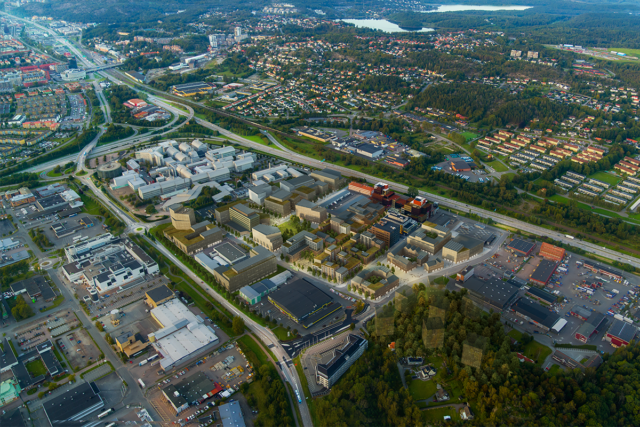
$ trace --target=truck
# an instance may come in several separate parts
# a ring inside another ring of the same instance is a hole
[[[141,380],[143,379],[138,379],[138,382],[141,388],[144,389],[145,387],[145,383]]]
[[[613,293],[617,295],[619,292],[617,289],[613,289],[612,292]]]
[[[139,366],[142,366],[148,363],[150,361],[147,359],[144,360],[139,363]]]
[[[569,239],[574,240],[575,238],[574,236],[570,235],[569,236],[568,234],[564,236]]]

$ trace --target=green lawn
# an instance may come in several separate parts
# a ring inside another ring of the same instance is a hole
[[[101,206],[92,198],[86,195],[82,194],[81,199],[84,204],[83,206],[83,210],[87,213],[91,215],[100,215],[100,208]]]
[[[561,368],[559,365],[555,364],[553,365],[552,365],[548,372],[549,372],[549,374],[553,376],[557,374],[557,373]]]
[[[271,143],[265,135],[259,134],[260,135],[243,136],[243,137],[259,144],[280,150],[281,150],[278,146]]]
[[[477,138],[479,135],[469,131],[466,131],[461,133],[461,135],[465,137],[467,141],[473,139]]]
[[[39,358],[27,363],[25,366],[27,370],[32,376],[36,377],[42,375],[46,375],[47,371],[42,360]]]
[[[88,173],[84,170],[82,170],[75,175],[77,176],[83,176],[87,174]]]
[[[551,354],[552,349],[534,340],[525,346],[524,345],[523,351],[523,355],[537,361],[537,365],[541,365],[543,363],[547,356]],[[511,337],[519,341],[522,339],[522,334],[516,330],[512,330],[507,334]]]
[[[46,174],[46,175],[50,177],[58,177],[62,176],[62,173],[55,173],[53,169]]]
[[[65,299],[64,296],[60,295],[54,299],[53,304],[47,307],[43,310],[42,309],[43,312],[46,311],[53,309],[59,306],[64,300]]]
[[[290,340],[295,338],[294,334],[283,327],[277,327],[271,330],[277,336],[280,341],[285,341]]]
[[[434,280],[434,283],[442,285],[447,285],[450,279],[447,277],[439,277]]]
[[[501,176],[503,177],[507,177],[507,178],[510,182],[516,175],[516,173],[507,173]]]
[[[293,234],[295,234],[298,232],[297,229],[291,220],[291,219],[279,225],[278,226],[278,227],[283,234],[288,228]]]
[[[616,185],[622,178],[603,171],[601,171],[596,173],[589,176],[588,177],[588,178],[597,179],[597,180],[605,182],[611,185]]]
[[[435,380],[426,381],[418,380],[412,380],[409,386],[409,391],[412,396],[415,400],[421,400],[426,399],[430,397],[437,392],[437,385]]]
[[[609,48],[608,50],[609,52],[613,51],[617,52],[621,52],[631,56],[636,56],[634,57],[640,58],[640,49],[619,48]]]
[[[501,162],[497,160],[493,160],[495,161],[487,162],[486,165],[491,167],[492,168],[497,172],[506,172],[509,168],[506,166]]]
[[[443,408],[431,409],[422,411],[423,418],[426,423],[444,422],[444,416],[450,416],[452,421],[459,421],[460,418],[458,413],[454,407],[445,407]]]

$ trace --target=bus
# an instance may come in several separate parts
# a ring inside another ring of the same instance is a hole
[[[105,417],[114,412],[114,409],[112,408],[103,412],[98,415],[98,418],[101,419]]]
[[[158,358],[159,356],[160,355],[156,353],[156,354],[152,356],[147,359],[147,362],[150,362]]]
[[[302,402],[300,394],[298,390],[295,391],[295,392],[299,403],[301,404]]]
[[[143,379],[138,379],[138,381],[142,389],[146,388],[145,387],[145,383],[141,380]]]

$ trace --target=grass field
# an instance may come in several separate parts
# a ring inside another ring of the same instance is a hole
[[[246,354],[247,358],[257,367],[270,362],[267,355],[264,353],[256,341],[249,335],[244,335],[240,339],[236,340],[245,347],[244,351],[249,354]]]
[[[280,341],[285,341],[290,340],[295,338],[295,336],[292,332],[286,331],[288,330],[283,327],[278,327],[271,330],[277,336]]]
[[[548,371],[550,375],[554,375],[561,369],[559,365],[554,364]]]
[[[444,421],[444,416],[450,416],[452,421],[459,421],[460,419],[459,415],[455,408],[451,407],[445,407],[443,408],[439,408],[422,411],[423,418],[426,423],[439,423]]]
[[[607,50],[610,52],[612,51],[624,53],[631,56],[636,56],[634,57],[640,58],[640,49],[619,48],[618,48],[611,48]]]
[[[46,175],[50,177],[58,177],[62,176],[62,173],[55,173],[54,170],[50,170],[52,171],[49,171]]]
[[[477,138],[479,135],[472,132],[466,131],[464,132],[462,132],[461,135],[465,137],[467,141]]]
[[[548,347],[534,340],[526,345],[523,349],[523,355],[537,361],[537,365],[541,365],[543,363],[547,356],[551,354],[552,350]],[[522,340],[522,334],[516,330],[512,330],[507,334],[517,340]]]
[[[412,396],[415,400],[421,400],[426,399],[430,397],[437,392],[437,386],[436,381],[432,380],[428,381],[412,380],[409,386],[409,391]]]
[[[92,198],[83,194],[82,193],[81,198],[81,199],[84,204],[83,206],[83,210],[87,213],[91,215],[100,215],[100,205]]]
[[[501,162],[497,160],[496,160],[489,162],[485,164],[489,166],[492,168],[497,172],[506,172],[509,168]]]
[[[40,375],[46,375],[47,371],[41,359],[36,359],[27,363],[25,366],[27,370],[32,376],[36,377]]]
[[[516,175],[516,173],[507,173],[501,176],[503,177],[507,177],[507,178],[510,182]]]
[[[589,176],[588,178],[597,179],[597,180],[605,182],[611,185],[616,185],[622,178],[618,176],[613,175],[606,172],[601,171],[596,173]]]
[[[278,226],[278,227],[283,234],[285,230],[289,229],[294,235],[298,232],[296,227],[294,225],[291,220],[289,220],[279,225]]]

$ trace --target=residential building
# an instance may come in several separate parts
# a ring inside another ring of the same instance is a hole
[[[368,268],[363,270],[354,277],[351,281],[351,286],[354,291],[360,291],[371,298],[376,299],[386,294],[399,285],[399,278],[393,274],[389,268],[383,265]]]
[[[307,248],[314,252],[318,252],[324,250],[324,240],[316,235],[307,231],[301,231],[301,232],[291,237],[283,244],[282,248],[283,254],[290,257],[290,262],[294,262],[299,259],[302,252]]]

